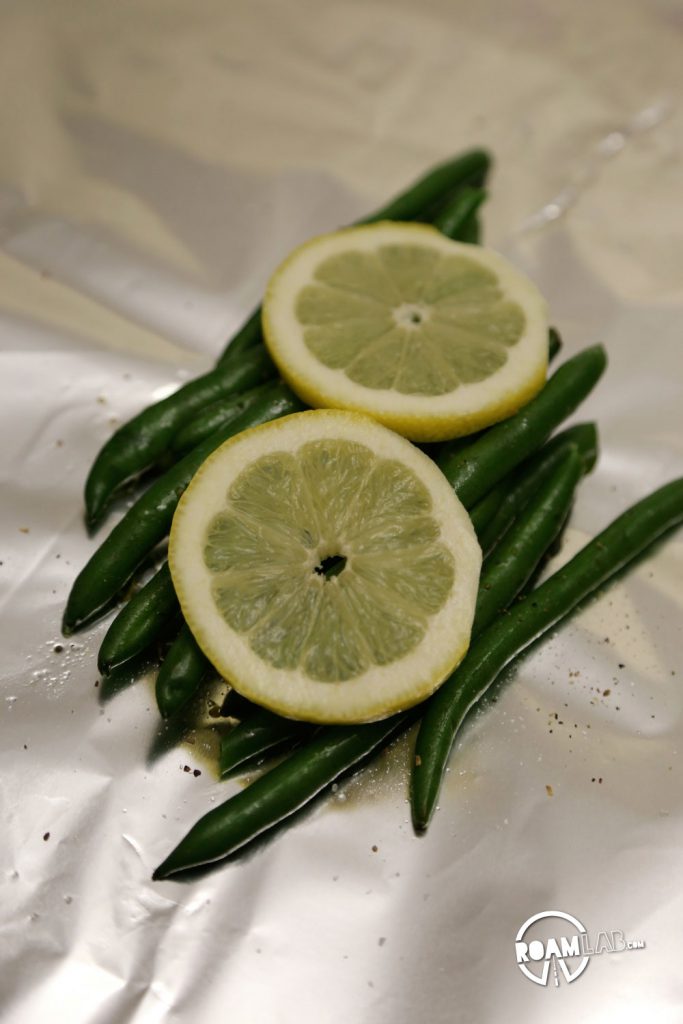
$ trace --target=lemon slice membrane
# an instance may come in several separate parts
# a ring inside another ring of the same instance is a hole
[[[263,327],[267,346],[283,377],[308,405],[362,411],[414,441],[437,441],[468,434],[509,416],[534,396],[544,383],[547,367],[547,307],[535,284],[497,253],[483,247],[451,241],[430,225],[382,222],[322,235],[295,249],[276,271],[268,284],[263,307]]]
[[[468,514],[434,463],[412,444],[367,417],[343,411],[321,410],[295,414],[244,432],[219,447],[200,468],[178,505],[171,532],[168,560],[183,614],[202,649],[220,673],[244,696],[285,716],[317,722],[363,722],[382,718],[426,698],[460,662],[468,646],[482,556]]]

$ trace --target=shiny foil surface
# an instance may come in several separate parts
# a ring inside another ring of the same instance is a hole
[[[538,282],[566,344],[561,359],[598,340],[609,350],[609,371],[573,420],[597,419],[602,452],[596,471],[582,483],[556,567],[632,502],[683,472],[683,206],[681,202],[680,3],[577,3],[389,4],[151,0],[104,5],[77,0],[0,4],[0,376],[2,391],[1,695],[0,1018],[5,1024],[231,1021],[235,1024],[408,1024],[418,1019],[462,1024],[683,1020],[679,948],[683,889],[682,684],[683,534],[675,532],[513,668],[459,737],[433,826],[418,840],[410,825],[407,784],[410,744],[402,740],[267,843],[189,880],[152,883],[151,872],[199,817],[245,783],[216,781],[213,707],[205,702],[195,731],[182,743],[159,727],[150,670],[135,683],[100,681],[95,657],[108,620],[65,640],[59,623],[70,584],[103,535],[87,538],[82,518],[82,486],[94,455],[117,424],[206,368],[258,299],[270,272],[293,245],[366,213],[440,159],[473,145],[486,145],[497,159],[483,216],[486,239]],[[554,961],[546,986],[535,983],[517,963],[515,939],[529,919],[549,910],[569,915],[584,927],[592,948],[585,970],[570,983]],[[598,951],[600,934],[618,933],[642,947]]]

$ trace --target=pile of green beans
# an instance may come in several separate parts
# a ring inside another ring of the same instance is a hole
[[[239,794],[231,798],[202,818],[156,872],[154,877],[161,877],[226,856],[296,811],[340,775],[415,720],[420,712],[418,708],[379,722],[358,727],[338,726],[320,729],[310,742]],[[515,560],[508,557],[485,568],[480,587],[480,601],[486,600],[476,608],[481,619],[512,600],[547,549],[565,516],[585,464],[575,445],[570,445],[543,493],[540,506],[522,519],[510,542],[521,547],[525,557],[524,571]],[[278,727],[266,720],[272,734]],[[283,720],[282,733],[292,724]],[[222,767],[227,771],[230,764],[228,760]],[[244,755],[244,743],[238,752]]]
[[[474,436],[440,444],[431,454],[471,516],[484,556],[469,653],[433,696],[417,707],[370,725],[321,727],[289,721],[242,700],[234,702],[239,723],[222,739],[220,773],[225,778],[277,750],[287,757],[247,788],[203,816],[152,876],[162,878],[227,856],[290,815],[412,725],[419,721],[411,779],[412,815],[416,832],[426,829],[435,808],[445,768],[462,721],[516,655],[574,609],[671,527],[683,521],[683,480],[675,480],[632,507],[538,588],[533,585],[568,517],[578,482],[593,469],[598,454],[595,425],[582,423],[550,436],[592,390],[607,365],[603,348],[595,345],[568,360],[551,376],[537,396],[516,414]],[[260,306],[249,316],[211,370],[144,410],[118,430],[101,449],[87,477],[84,512],[89,530],[100,525],[115,497],[153,472],[157,477],[132,505],[75,580],[64,614],[63,629],[67,635],[105,613],[155,555],[167,536],[177,503],[199,466],[224,441],[242,431],[304,408],[279,377],[263,343]],[[213,670],[183,620],[165,560],[147,583],[131,596],[111,623],[100,648],[97,664],[104,675],[140,655],[175,628],[176,635],[162,662],[156,684],[157,703],[164,719],[176,715],[190,702]],[[415,220],[431,223],[449,238],[478,244],[481,236],[479,214],[491,158],[484,150],[473,150],[433,168],[398,197],[356,224],[388,220]],[[549,359],[559,352],[560,338],[550,329]]]

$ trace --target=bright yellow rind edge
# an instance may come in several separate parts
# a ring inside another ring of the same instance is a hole
[[[280,418],[243,431],[226,441],[211,453],[197,471],[180,499],[173,518],[169,537],[168,560],[172,580],[183,616],[199,647],[220,675],[239,693],[256,704],[289,719],[323,725],[328,724],[368,724],[417,705],[436,691],[461,662],[470,646],[471,632],[461,649],[449,653],[449,658],[444,660],[443,666],[428,679],[420,682],[420,686],[409,703],[389,702],[372,706],[362,718],[337,716],[331,719],[318,711],[316,707],[306,708],[304,714],[294,715],[291,709],[275,701],[264,704],[262,695],[255,696],[252,690],[228,669],[220,657],[216,657],[211,642],[189,609],[178,569],[175,565],[176,527],[191,496],[195,482],[206,472],[211,463],[222,451],[249,436],[267,428],[272,430],[279,425],[308,414],[304,411]],[[360,421],[371,419],[366,413],[336,409]]]

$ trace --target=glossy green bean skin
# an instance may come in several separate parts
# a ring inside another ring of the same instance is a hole
[[[572,412],[594,387],[606,367],[606,355],[602,346],[595,346],[584,350],[559,367],[535,398],[510,418],[488,429],[466,449],[458,445],[452,452],[446,444],[439,455],[438,464],[465,507],[470,508],[504,477],[547,439],[554,428]]]
[[[584,423],[568,428],[553,437],[535,453],[506,477],[483,499],[472,510],[472,519],[483,554],[487,555],[501,539],[524,507],[529,503],[563,457],[568,447],[575,445],[583,461],[583,471],[587,474],[593,470],[598,454],[598,442],[597,429],[594,423]]]
[[[264,399],[225,427],[215,433],[154,482],[129,510],[96,551],[77,578],[69,596],[62,624],[66,636],[91,621],[108,607],[151,551],[167,536],[175,509],[182,494],[203,462],[220,444],[241,431],[303,409],[302,404],[283,383],[271,385]]]
[[[481,245],[483,236],[481,221],[478,212],[474,212],[467,220],[462,227],[460,234],[460,240],[468,244]]]
[[[106,676],[115,668],[143,652],[164,633],[173,615],[179,613],[180,609],[171,578],[168,563],[164,562],[155,574],[121,609],[111,624],[102,642],[98,655],[98,670]]]
[[[168,651],[160,667],[155,687],[157,705],[162,717],[168,718],[183,708],[197,693],[203,681],[212,669],[211,664],[201,650],[187,624],[183,623],[179,632]]]
[[[504,611],[522,590],[533,574],[541,559],[555,541],[567,519],[577,486],[584,472],[584,463],[578,450],[574,445],[569,445],[520,518],[515,522],[491,556],[483,564],[471,636],[478,636]]]
[[[468,712],[495,681],[507,664],[526,647],[549,630],[668,530],[683,521],[683,477],[662,487],[627,510],[568,562],[484,632],[472,646],[462,663],[429,701],[417,737],[412,775],[412,805],[414,826],[419,832],[426,829],[435,808],[442,780],[456,734]]]
[[[406,719],[405,714],[353,729],[341,726],[323,729],[305,746],[297,750],[286,760],[201,818],[153,874],[154,879],[165,878],[177,872],[223,858],[300,808],[342,773],[390,738]]]
[[[345,769],[368,755],[384,741],[414,721],[421,708],[414,708],[381,722],[352,728],[339,726],[322,728],[307,744],[250,786],[202,818],[153,876],[165,877],[173,872],[223,857],[278,822],[308,801]],[[489,577],[489,594],[496,607],[501,607],[504,599],[512,600],[557,533],[557,500],[544,503],[544,512],[533,521],[540,526],[535,545],[524,544],[529,561],[525,575],[508,558]],[[564,475],[580,477],[584,463],[573,445],[565,454],[573,465]],[[232,763],[225,756],[224,771]],[[229,735],[225,741],[225,751],[229,749]],[[281,719],[283,732],[288,725]],[[246,720],[247,725],[255,716],[251,715]],[[553,522],[549,530],[547,519]]]
[[[238,357],[254,346],[263,342],[263,337],[261,325],[261,307],[259,306],[247,319],[228,343],[216,364],[217,367],[224,365],[227,361]]]
[[[450,239],[464,242],[463,231],[467,232],[470,219],[486,199],[488,193],[483,189],[466,186],[455,194],[453,198],[445,205],[433,222],[434,226]]]
[[[265,384],[210,404],[189,421],[182,426],[172,439],[169,447],[171,457],[175,459],[180,458],[206,439],[217,430],[231,422],[261,399],[269,385]]]
[[[226,777],[246,762],[266,753],[286,742],[297,740],[314,729],[310,724],[287,719],[257,707],[244,721],[238,723],[222,740],[219,767],[221,776]]]

